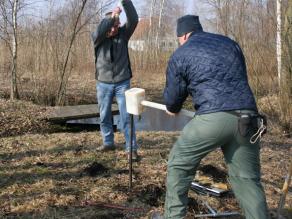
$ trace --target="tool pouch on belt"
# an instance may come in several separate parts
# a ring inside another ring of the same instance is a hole
[[[261,134],[261,136],[266,133],[267,130],[266,129],[267,123],[266,116],[259,114],[252,114],[244,113],[239,116],[238,127],[239,132],[241,136],[245,137],[250,136],[255,134],[260,130],[262,130],[260,134]]]

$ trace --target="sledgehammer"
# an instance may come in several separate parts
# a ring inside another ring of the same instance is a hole
[[[125,93],[126,98],[126,102],[127,112],[130,114],[135,115],[139,115],[143,112],[144,108],[143,106],[145,106],[161,110],[166,110],[166,106],[158,103],[147,101],[145,99],[145,90],[141,88],[134,88],[127,90]],[[180,109],[179,115],[184,115],[190,117],[194,117],[195,113],[184,109],[182,109],[181,111]]]
[[[129,188],[131,191],[132,187],[132,157],[133,129],[133,115],[141,115],[144,109],[143,105],[144,106],[145,106],[166,111],[166,106],[164,105],[153,102],[147,101],[145,99],[145,90],[140,88],[134,88],[130,89],[125,92],[126,100],[126,105],[127,111],[130,115],[130,121],[131,119],[130,126],[131,124],[130,133],[131,138],[130,143],[130,148],[129,169],[129,179],[130,177],[129,184]],[[179,113],[179,115],[184,115],[190,117],[194,117],[195,113],[184,109],[182,109]]]

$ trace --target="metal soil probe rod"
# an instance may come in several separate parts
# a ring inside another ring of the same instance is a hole
[[[130,114],[130,149],[129,154],[130,152],[129,157],[129,189],[131,192],[132,188],[132,176],[133,164],[132,166],[133,162],[132,158],[133,146],[133,137],[134,133],[132,132],[134,132],[133,127],[134,129],[134,118],[133,114]]]
[[[141,115],[143,111],[145,106],[162,110],[166,110],[166,106],[158,103],[147,101],[145,99],[145,90],[141,88],[131,88],[125,92],[126,102],[126,107],[127,111],[130,115],[130,141],[129,162],[129,188],[131,191],[132,187],[132,169],[133,171],[132,164],[133,143],[134,127],[134,121],[133,116],[136,115]],[[194,117],[195,113],[184,109],[180,110],[180,114],[191,117]]]

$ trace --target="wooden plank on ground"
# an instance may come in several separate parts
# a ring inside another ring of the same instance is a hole
[[[91,118],[95,117],[99,117],[99,113],[98,106],[97,104],[91,104],[89,105],[81,105],[71,106],[55,107],[51,114],[47,117],[49,121],[56,122],[62,122],[70,120],[79,119]],[[113,104],[112,107],[112,114],[114,115],[118,115],[119,113],[117,104]]]

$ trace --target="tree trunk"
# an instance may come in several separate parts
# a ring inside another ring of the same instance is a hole
[[[149,19],[149,28],[148,39],[148,43],[151,42],[152,38],[152,32],[153,26],[152,24],[153,20],[154,8],[156,4],[156,0],[151,0],[151,5]]]
[[[277,48],[277,55],[278,73],[278,79],[279,89],[281,89],[281,80],[282,62],[282,41],[281,32],[282,27],[281,16],[281,8],[282,0],[277,0],[277,40],[276,44]]]
[[[281,56],[279,59],[281,63],[280,70],[280,75],[279,79],[280,87],[280,97],[281,117],[280,119],[282,127],[289,133],[292,127],[291,120],[292,114],[291,99],[292,99],[291,95],[292,91],[291,72],[291,61],[292,51],[291,44],[292,30],[291,32],[292,14],[291,2],[290,0],[286,2],[282,1],[283,15],[283,28],[281,28],[281,39],[282,37],[281,46]]]
[[[78,28],[78,24],[80,21],[81,15],[87,2],[87,0],[82,0],[80,9],[79,10],[75,21],[70,41],[67,49],[65,58],[63,66],[61,70],[61,75],[60,82],[57,94],[57,105],[59,105],[63,104],[64,99],[66,90],[67,83],[69,78],[69,76],[66,77],[66,74],[70,56],[73,45],[78,32],[82,29]]]
[[[292,2],[290,1],[288,1],[288,7],[285,14],[285,20],[283,34],[283,38],[285,46],[285,48],[283,60],[283,64],[285,79],[288,95],[291,99],[292,91],[292,61],[291,63],[292,57]]]
[[[164,7],[165,0],[161,0],[161,3],[159,16],[158,27],[156,35],[156,45],[159,50],[159,44],[158,40],[161,29],[162,18]]]
[[[11,81],[11,89],[10,98],[11,100],[18,99],[19,99],[19,95],[17,85],[17,54],[18,50],[17,31],[17,13],[19,0],[14,0],[13,5],[12,17],[13,21],[13,25],[12,44],[12,62]]]

